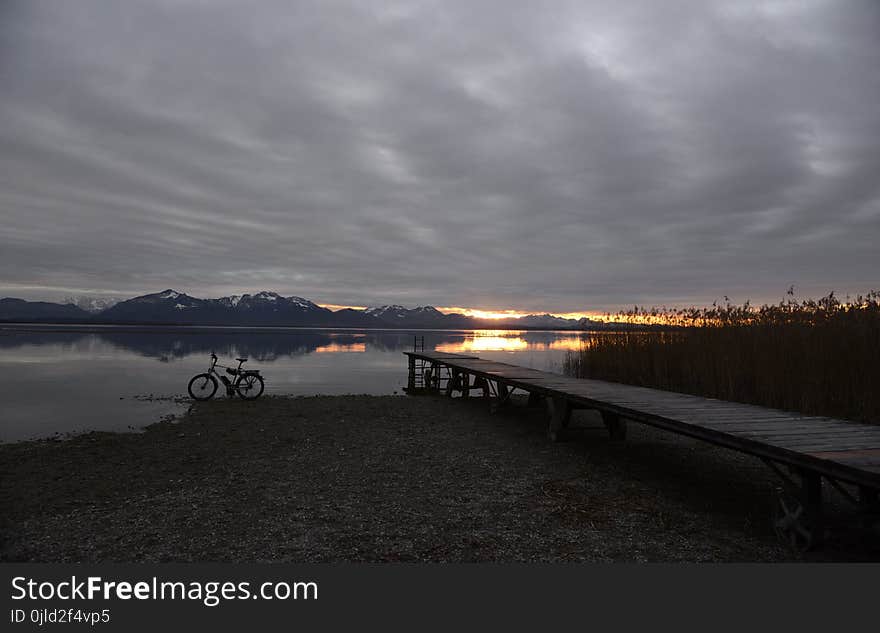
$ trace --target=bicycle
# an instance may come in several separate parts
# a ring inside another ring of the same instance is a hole
[[[211,364],[207,372],[194,376],[190,381],[188,387],[189,393],[193,399],[200,401],[208,400],[214,396],[218,387],[217,377],[225,385],[227,396],[232,397],[236,392],[241,399],[250,400],[258,398],[264,392],[264,382],[259,370],[242,370],[242,364],[247,362],[248,358],[236,358],[239,363],[237,368],[218,365],[218,357],[212,351],[211,356]],[[227,373],[235,377],[233,381],[216,371],[216,367],[225,368]]]

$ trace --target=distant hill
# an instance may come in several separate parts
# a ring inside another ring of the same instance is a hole
[[[516,319],[516,323],[522,327],[530,328],[553,329],[567,329],[579,326],[579,321],[572,319],[566,319],[561,317],[557,317],[549,314],[541,315],[529,315]]]
[[[1,298],[0,303],[0,320],[10,321],[51,320],[73,321],[89,319],[91,315],[77,306],[70,304],[61,304],[46,302],[31,302],[15,298]]]
[[[96,312],[95,302],[83,302],[90,312],[75,305],[27,301],[11,298],[0,300],[0,321],[53,321],[114,324],[228,325],[430,329],[593,329],[609,327],[602,323],[585,319],[566,319],[548,314],[527,316],[500,321],[476,318],[457,313],[443,313],[432,306],[409,308],[399,305],[388,305],[360,310],[350,309],[330,310],[299,296],[285,296],[269,291],[211,299],[198,298],[170,289],[116,303]]]

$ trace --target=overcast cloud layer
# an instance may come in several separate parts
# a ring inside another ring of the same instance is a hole
[[[171,287],[205,297],[267,288],[324,302],[369,305],[389,302],[555,311],[600,310],[630,304],[708,302],[717,297],[777,299],[794,283],[802,294],[861,291],[880,286],[880,2],[709,2],[453,2],[294,2],[146,1],[0,2],[0,212],[2,219],[0,294],[42,299],[101,291],[129,295]]]

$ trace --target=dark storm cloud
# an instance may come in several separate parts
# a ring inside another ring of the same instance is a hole
[[[204,297],[265,288],[332,303],[371,304],[390,302],[561,311],[607,308],[632,303],[711,301],[720,295],[773,300],[794,282],[804,292],[863,290],[878,286],[880,211],[880,6],[873,2],[670,3],[504,2],[79,2],[6,2],[0,12],[0,212],[3,218],[0,294],[40,298],[99,291],[131,294],[173,287]]]

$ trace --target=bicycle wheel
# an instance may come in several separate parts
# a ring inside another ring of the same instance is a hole
[[[190,380],[188,387],[189,393],[193,399],[201,401],[209,399],[214,396],[218,387],[217,380],[211,375],[207,373],[203,373],[195,376]]]
[[[254,374],[248,374],[240,377],[235,386],[237,393],[242,399],[249,400],[255,399],[263,393],[264,387],[264,382],[261,376]]]

